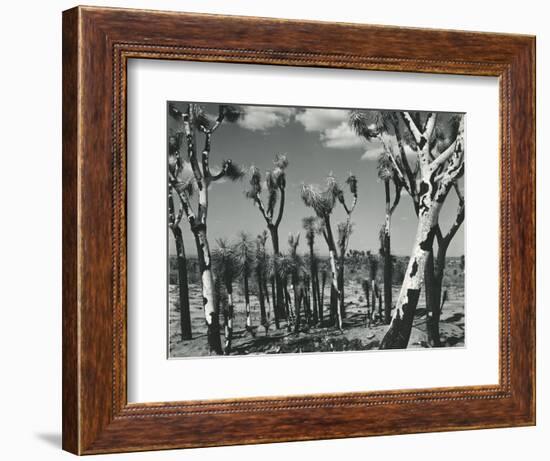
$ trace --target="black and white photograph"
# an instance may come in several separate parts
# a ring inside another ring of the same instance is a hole
[[[182,358],[227,355],[314,353],[465,346],[465,254],[464,235],[465,203],[464,178],[466,114],[398,109],[298,107],[173,101],[167,102],[167,285],[168,358]]]

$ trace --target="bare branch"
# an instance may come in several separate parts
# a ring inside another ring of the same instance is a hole
[[[267,214],[263,203],[258,193],[254,198],[254,203],[256,203],[262,214],[264,218],[268,224],[271,224],[271,220]]]
[[[399,203],[400,199],[402,186],[397,182],[394,182],[395,188],[395,194],[393,203],[390,209],[390,216],[392,215],[396,208]]]
[[[198,186],[199,190],[203,187],[202,181],[203,177],[199,167],[198,161],[196,153],[195,137],[194,130],[192,127],[193,120],[193,106],[189,104],[186,112],[183,116],[183,121],[184,131],[187,142],[188,157],[191,165],[194,176]]]
[[[181,209],[185,214],[191,226],[192,231],[196,223],[196,217],[193,211],[188,197],[177,188],[177,180],[169,172],[169,184],[177,194],[180,201]]]
[[[437,117],[437,112],[432,112],[428,114],[428,116],[423,134],[426,140],[426,142],[429,142],[435,129]]]
[[[283,214],[284,210],[285,200],[285,188],[283,187],[279,187],[280,192],[279,203],[279,209],[278,216],[275,223],[275,226],[278,227],[282,219]]]
[[[202,152],[202,164],[203,174],[206,179],[211,176],[209,165],[209,156],[211,148],[211,131],[205,131],[205,143],[204,148]]]
[[[400,153],[400,159],[402,164],[405,171],[406,179],[408,180],[408,184],[404,177],[402,180],[404,186],[411,196],[414,196],[416,193],[416,189],[415,176],[411,170],[409,162],[407,158],[405,149],[404,145],[404,141],[399,130],[399,125],[398,120],[396,115],[391,118],[391,119]]]
[[[456,192],[459,199],[459,204],[456,217],[454,222],[449,230],[445,236],[444,239],[445,244],[448,245],[451,241],[460,227],[464,220],[465,214],[465,203],[461,192],[457,184],[455,182],[454,187]]]
[[[402,119],[414,138],[416,143],[419,144],[421,140],[422,136],[422,134],[420,130],[416,125],[414,121],[408,112],[404,111],[406,112],[401,112]]]
[[[438,167],[442,165],[452,156],[456,149],[457,145],[457,141],[455,140],[451,145],[447,147],[447,149],[435,158],[430,164],[430,170],[435,171]]]

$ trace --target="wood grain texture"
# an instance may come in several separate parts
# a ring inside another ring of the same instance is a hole
[[[63,13],[63,449],[82,454],[236,444],[529,425],[535,421],[535,37],[510,35],[237,17],[83,7],[79,7]],[[501,249],[499,385],[491,386],[210,401],[127,404],[126,394],[126,62],[132,58],[184,60],[499,76],[500,81]]]

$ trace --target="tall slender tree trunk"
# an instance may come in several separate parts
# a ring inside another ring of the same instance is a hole
[[[294,331],[298,333],[300,329],[301,305],[303,298],[301,294],[299,289],[297,280],[293,276],[292,285],[294,296],[294,308],[295,316]]]
[[[282,280],[278,270],[278,266],[277,257],[280,256],[279,241],[278,230],[276,226],[272,225],[269,228],[272,244],[274,256],[273,262],[274,266],[275,278],[275,289],[274,308],[278,313],[278,319],[284,318],[288,320],[285,310],[285,304],[283,286]]]
[[[426,326],[428,342],[432,347],[440,347],[438,318],[436,324],[434,316],[434,312],[439,310],[439,295],[437,294],[437,290],[434,271],[435,271],[435,266],[433,254],[433,248],[429,253],[426,263],[424,279],[426,307]]]
[[[318,320],[318,302],[316,282],[317,265],[313,245],[309,245],[310,255],[310,272],[311,276],[312,298],[313,322],[315,325]]]
[[[376,281],[373,276],[371,280],[371,287],[370,289],[372,304],[370,320],[371,320],[375,317],[376,313],[376,300],[377,298],[376,293],[378,290],[376,286]]]
[[[266,313],[266,308],[265,301],[266,299],[264,295],[263,276],[259,270],[256,275],[257,277],[258,295],[260,307],[260,321],[261,325],[265,328],[266,336],[269,326]]]
[[[292,313],[291,304],[291,298],[288,289],[287,284],[285,279],[283,282],[283,292],[285,307],[285,314],[287,322],[287,331],[291,331],[292,316],[291,311]]]
[[[393,273],[390,236],[391,228],[391,216],[390,193],[390,189],[389,180],[385,180],[386,215],[383,236],[384,264],[384,317],[383,319],[384,323],[389,324],[391,320],[392,300],[392,283]]]
[[[224,311],[224,337],[225,341],[224,348],[224,354],[229,355],[231,351],[232,340],[233,326],[234,304],[233,305],[232,287],[230,286],[226,287],[228,294],[228,301],[226,309]]]
[[[267,320],[269,321],[271,317],[271,304],[267,278],[268,277],[264,275],[266,274],[262,275],[261,280],[262,285],[266,303],[266,307]]]
[[[276,329],[280,329],[279,316],[279,311],[277,310],[276,301],[276,277],[272,275],[271,279],[272,295],[272,301],[274,320]]]
[[[419,214],[419,219],[415,241],[405,276],[389,328],[380,345],[380,349],[402,349],[408,346],[413,322],[425,273],[425,268],[432,246],[441,207],[441,203],[431,199],[429,188],[421,197],[422,207]]]
[[[325,295],[326,277],[327,277],[326,270],[323,270],[322,275],[322,286],[320,294],[319,311],[319,320],[320,324],[322,324],[324,320],[324,299]]]
[[[312,320],[312,325],[317,325],[319,321],[318,312],[319,314],[318,299],[318,281],[314,274],[311,279],[311,290],[310,301]]]
[[[370,309],[370,303],[371,305],[370,296],[370,281],[367,279],[365,279],[363,283],[363,286],[365,294],[367,309]]]
[[[313,324],[312,319],[311,301],[310,292],[310,287],[309,283],[303,286],[302,291],[303,302],[305,317],[305,322],[307,327],[311,326]]]
[[[446,253],[451,239],[441,239],[438,244],[437,257],[434,263],[433,250],[431,256],[431,267],[426,267],[426,278],[425,285],[427,288],[430,283],[430,297],[426,296],[427,314],[427,322],[428,344],[433,347],[441,347],[440,331],[439,327],[443,301],[442,298],[442,285],[446,260]]]
[[[344,285],[344,264],[343,257],[340,257],[340,263],[338,269],[338,278],[339,310],[340,318],[343,320],[345,317],[345,309],[344,304],[345,300]]]
[[[182,340],[187,340],[192,339],[191,321],[189,300],[188,283],[187,263],[186,258],[182,231],[179,225],[171,226],[176,245],[178,273],[178,278],[180,309],[180,314],[181,336]]]
[[[331,294],[331,312],[334,317],[330,319],[335,322],[339,329],[342,329],[342,320],[341,311],[338,305],[339,303],[338,269],[336,259],[337,261],[337,252],[331,227],[330,220],[326,219],[325,222],[325,226],[327,234],[327,241],[329,248],[329,257],[331,272],[331,281],[332,285]]]

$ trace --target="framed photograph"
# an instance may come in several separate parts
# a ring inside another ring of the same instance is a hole
[[[79,7],[63,12],[63,449],[78,454],[86,454],[531,425],[535,424],[535,38],[527,36],[87,7]]]

